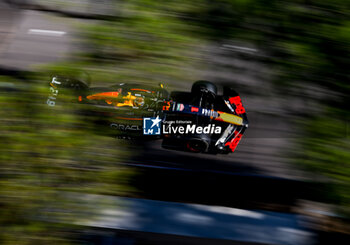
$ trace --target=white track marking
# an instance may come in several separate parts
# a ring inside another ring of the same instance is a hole
[[[230,49],[239,51],[248,52],[254,52],[254,53],[258,51],[257,49],[250,48],[246,47],[231,45],[227,44],[223,44],[225,45],[222,45],[222,48],[226,49]]]
[[[29,29],[27,33],[28,34],[38,35],[53,36],[62,36],[66,34],[66,32],[60,31],[49,30],[37,29]]]

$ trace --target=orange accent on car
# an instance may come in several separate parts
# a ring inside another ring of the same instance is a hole
[[[135,89],[129,89],[132,90],[141,91],[146,92],[150,92],[154,93],[154,91],[147,90],[143,89],[133,88]]]
[[[170,101],[164,101],[164,105],[165,104],[162,109],[164,111],[169,111],[170,107]]]
[[[130,107],[134,106],[134,101],[136,98],[135,96],[131,95],[131,91],[130,93],[129,91],[127,96],[124,96],[121,98],[125,99],[123,103],[118,103],[115,105],[119,107],[126,106],[132,106]]]
[[[111,99],[115,98],[119,96],[119,92],[102,92],[104,93],[99,93],[91,95],[88,95],[86,98],[90,100],[100,100]]]
[[[112,104],[114,99],[118,98],[119,94],[119,92],[103,92],[101,93],[94,94],[92,95],[88,95],[86,98],[90,100],[103,100],[108,104]]]

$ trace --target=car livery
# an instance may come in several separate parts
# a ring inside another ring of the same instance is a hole
[[[93,115],[98,122],[102,121],[116,132],[119,138],[131,138],[141,140],[158,139],[162,140],[162,147],[169,149],[216,154],[234,152],[248,126],[248,119],[240,97],[232,88],[224,86],[222,95],[218,95],[216,85],[207,81],[197,81],[192,86],[191,92],[182,92],[176,91],[169,93],[161,83],[158,87],[139,84],[125,83],[118,84],[108,87],[91,87],[83,81],[54,75],[50,83],[50,94],[47,100],[47,105],[53,107],[60,104],[60,95],[70,93],[70,103],[83,104],[85,115]],[[163,125],[163,133],[152,137],[143,134],[142,130],[144,118],[160,118]]]

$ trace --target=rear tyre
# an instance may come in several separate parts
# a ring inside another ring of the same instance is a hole
[[[207,151],[209,146],[209,142],[205,139],[202,137],[198,136],[194,138],[193,138],[186,142],[186,148],[191,152],[198,153],[205,152]]]
[[[191,93],[197,95],[201,93],[205,93],[209,92],[216,96],[217,92],[217,88],[216,85],[208,81],[202,80],[198,80],[200,81],[196,81],[192,86]]]

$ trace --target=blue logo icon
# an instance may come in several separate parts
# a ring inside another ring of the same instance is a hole
[[[146,135],[160,135],[161,133],[161,118],[160,120],[158,115],[156,118],[143,118],[143,134]]]

